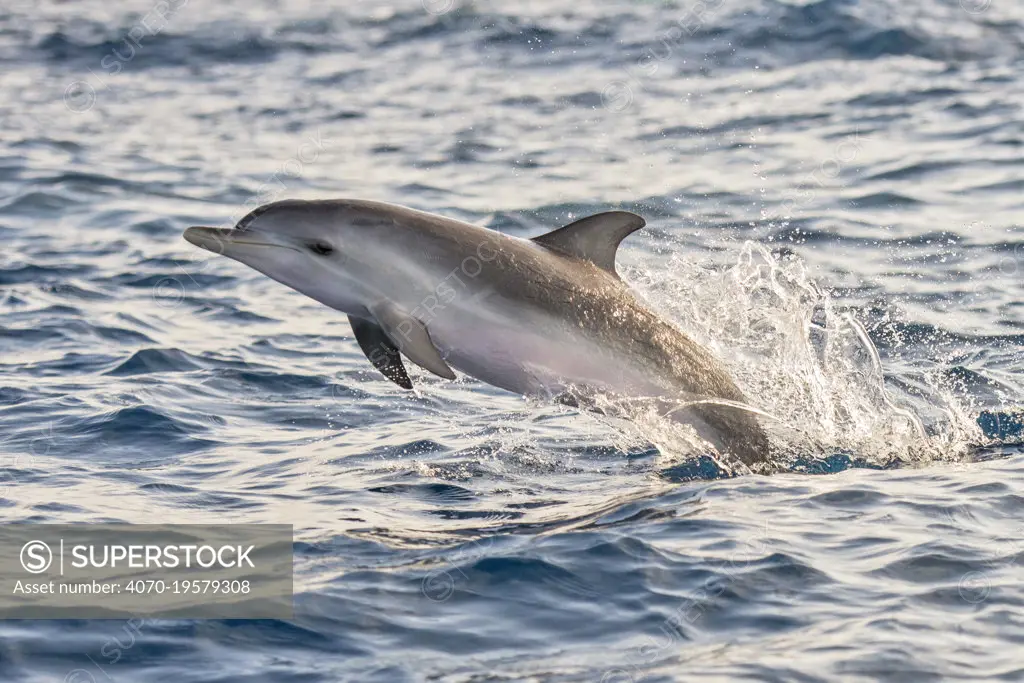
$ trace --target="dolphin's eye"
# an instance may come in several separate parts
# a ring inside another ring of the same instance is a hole
[[[333,246],[328,243],[321,241],[317,241],[309,244],[309,248],[317,255],[326,256],[331,254],[334,250]]]

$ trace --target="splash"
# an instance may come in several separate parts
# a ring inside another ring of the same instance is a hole
[[[878,352],[864,326],[810,278],[802,261],[793,255],[777,256],[760,244],[745,242],[734,265],[724,268],[708,261],[696,263],[680,255],[670,256],[665,268],[629,270],[627,278],[641,297],[723,361],[755,409],[766,416],[762,421],[780,448],[782,461],[811,457],[823,458],[840,453],[878,465],[966,459],[984,437],[973,418],[969,399],[945,383],[940,372],[929,373],[915,388],[919,396],[902,393],[892,375],[887,377]],[[636,423],[659,446],[667,439],[682,438],[684,450],[693,446],[692,438],[666,432],[670,428],[646,415]],[[915,409],[923,399],[938,417],[926,423]]]

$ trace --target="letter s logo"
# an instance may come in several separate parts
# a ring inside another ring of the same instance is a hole
[[[52,563],[52,552],[47,544],[38,540],[34,540],[24,544],[21,550],[20,558],[23,568],[30,573],[34,574],[38,574],[46,571]]]

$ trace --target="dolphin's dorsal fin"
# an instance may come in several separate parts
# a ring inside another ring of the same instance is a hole
[[[589,261],[612,274],[617,275],[614,267],[616,250],[624,238],[644,226],[646,222],[641,216],[625,211],[611,211],[593,215],[582,219],[543,235],[533,238],[534,242],[553,250],[569,256]]]

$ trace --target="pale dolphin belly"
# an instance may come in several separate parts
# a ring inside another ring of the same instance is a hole
[[[428,327],[433,340],[452,367],[479,380],[523,395],[553,398],[564,394],[572,388],[624,396],[660,392],[656,383],[626,359],[612,358],[608,352],[540,311],[534,312],[528,324],[524,324],[522,310],[516,312],[517,318],[501,316],[500,306],[495,309],[458,308],[430,323]]]
[[[666,340],[645,346],[647,354],[626,353],[615,343],[600,343],[540,308],[525,311],[521,303],[513,310],[498,296],[473,301],[455,302],[427,325],[432,339],[450,366],[483,382],[523,395],[552,399],[579,398],[581,407],[596,407],[590,400],[599,394],[608,400],[600,402],[602,409],[616,411],[618,406],[625,417],[636,408],[651,407],[670,420],[691,426],[699,436],[721,452],[731,452],[748,464],[765,460],[770,446],[753,413],[698,401],[718,398],[743,404],[744,399],[718,362],[679,331],[660,329]],[[666,367],[691,367],[695,358],[675,355],[681,344],[697,355],[702,379],[712,374],[727,386],[712,394],[704,393],[696,382],[677,373],[665,373]]]

